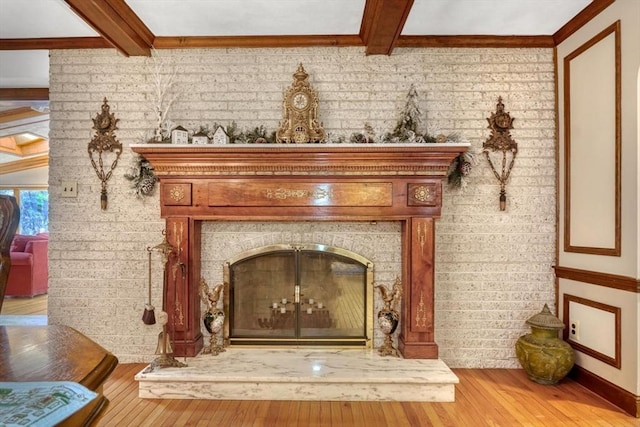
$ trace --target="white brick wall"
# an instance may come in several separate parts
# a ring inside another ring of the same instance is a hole
[[[515,118],[513,134],[520,149],[507,190],[507,211],[499,212],[497,182],[483,157],[470,176],[470,184],[463,193],[447,189],[444,193],[442,218],[436,222],[436,337],[443,360],[455,367],[518,367],[513,348],[516,338],[529,330],[523,322],[547,303],[554,303],[553,263],[555,250],[555,110],[553,53],[551,49],[395,49],[393,56],[364,56],[361,48],[303,48],[299,49],[236,49],[159,51],[160,55],[175,62],[179,70],[177,88],[181,95],[171,112],[172,121],[189,128],[235,120],[241,128],[262,125],[274,130],[281,118],[282,91],[289,85],[298,63],[302,62],[320,96],[320,118],[329,134],[348,137],[368,122],[381,131],[390,131],[395,125],[410,84],[415,83],[431,133],[459,132],[478,152],[489,133],[486,119],[494,111],[498,96],[503,96],[505,107]],[[146,297],[146,247],[162,241],[158,196],[142,201],[135,198],[124,175],[133,157],[127,145],[139,142],[154,128],[152,64],[149,58],[125,58],[110,50],[51,50],[50,219],[50,323],[66,323],[85,333],[116,354],[124,362],[152,360],[158,328],[143,325],[140,319]],[[92,121],[106,96],[120,123],[116,135],[126,148],[109,184],[109,210],[100,211],[100,184],[88,160],[87,145],[92,136]],[[78,199],[59,198],[61,181],[78,181]],[[160,308],[159,260],[154,256],[154,304]]]

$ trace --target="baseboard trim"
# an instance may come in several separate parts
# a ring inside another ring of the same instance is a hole
[[[569,374],[569,378],[577,382],[586,388],[595,393],[634,417],[640,418],[640,397],[628,391],[577,365],[576,364]]]

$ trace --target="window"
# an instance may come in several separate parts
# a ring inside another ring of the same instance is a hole
[[[18,232],[22,234],[34,235],[43,232],[48,232],[48,221],[49,199],[48,189],[34,189],[6,188],[0,190],[0,194],[5,195],[11,195],[15,197],[20,207],[20,222]]]

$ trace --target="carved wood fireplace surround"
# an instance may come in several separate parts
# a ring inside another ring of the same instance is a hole
[[[169,259],[164,297],[164,308],[173,320],[169,324],[176,356],[196,356],[203,347],[199,286],[201,271],[201,226],[203,221],[401,221],[403,295],[401,307],[401,325],[398,346],[404,358],[438,358],[438,347],[434,340],[434,220],[441,215],[442,182],[453,159],[468,148],[469,144],[370,144],[236,145],[203,146],[160,144],[138,144],[130,147],[151,162],[160,181],[161,216],[166,219],[167,239],[177,250]]]

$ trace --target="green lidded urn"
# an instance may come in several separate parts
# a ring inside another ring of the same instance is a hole
[[[557,383],[566,376],[574,365],[575,357],[572,347],[558,337],[558,331],[564,328],[564,324],[550,312],[547,304],[545,304],[543,310],[526,321],[531,328],[532,333],[521,336],[517,341],[515,346],[517,358],[531,380],[541,384],[551,385]]]

